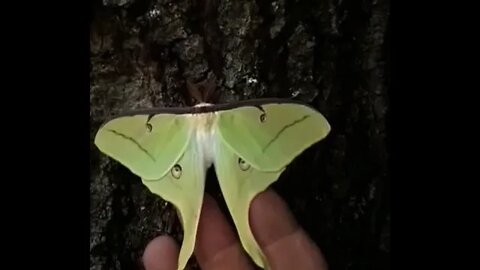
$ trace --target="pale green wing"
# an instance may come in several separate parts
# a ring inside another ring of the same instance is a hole
[[[221,140],[217,140],[214,164],[216,173],[222,193],[236,227],[242,245],[255,263],[262,268],[266,268],[267,262],[263,253],[254,237],[249,224],[249,213],[250,203],[257,194],[263,191],[272,183],[277,180],[280,175],[283,171],[283,169],[276,172],[263,172],[256,169],[248,164],[237,155],[227,146]]]
[[[175,206],[183,226],[184,234],[178,262],[178,269],[184,269],[194,250],[197,229],[203,198],[205,175],[203,156],[199,153],[196,140],[192,140],[192,126],[188,114],[176,114],[163,113],[159,114],[138,114],[131,116],[121,116],[110,121],[100,128],[95,139],[95,144],[102,152],[116,160],[132,171],[136,175],[142,178],[143,183],[148,187],[151,192],[158,195]]]
[[[262,268],[268,268],[266,259],[252,233],[249,222],[249,208],[253,198],[277,180],[285,168],[293,159],[307,148],[326,137],[330,131],[330,126],[326,119],[317,111],[303,104],[284,101],[274,102],[253,100],[243,106],[233,107],[219,111],[217,125],[219,137],[215,149],[215,168],[222,192],[237,229],[242,245],[255,263]]]
[[[173,204],[176,208],[183,226],[184,234],[178,261],[178,270],[184,269],[189,259],[193,253],[196,239],[197,228],[201,210],[203,199],[206,170],[203,161],[203,157],[195,140],[191,140],[188,147],[179,160],[172,166],[164,177],[156,181],[149,181],[143,180],[143,183],[148,187],[151,192],[160,196],[165,200]]]
[[[95,137],[95,144],[101,151],[119,162],[143,179],[154,180],[161,178],[174,164],[184,152],[191,137],[191,131],[187,115],[177,114],[162,114],[150,115],[145,114],[141,115],[124,116],[116,118],[108,122],[100,128]]]
[[[308,106],[296,103],[266,103],[253,106],[243,106],[219,112],[218,129],[220,136],[227,145],[236,153],[255,168],[264,171],[277,171],[283,168],[287,165],[298,155],[313,144],[327,136],[330,131],[330,125],[322,114]]]

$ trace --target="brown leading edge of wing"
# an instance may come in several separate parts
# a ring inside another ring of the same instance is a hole
[[[307,103],[301,101],[283,98],[262,98],[258,99],[254,99],[238,101],[227,103],[215,104],[211,104],[208,106],[202,106],[194,107],[196,106],[186,107],[163,107],[143,109],[132,110],[126,111],[111,117],[106,118],[105,123],[115,118],[122,117],[138,115],[149,115],[150,119],[153,115],[160,114],[197,114],[206,113],[229,110],[241,107],[249,107],[247,106],[256,107],[261,110],[262,110],[261,106],[268,104],[282,104],[287,103],[298,104],[306,106],[314,110],[317,110],[311,106]]]

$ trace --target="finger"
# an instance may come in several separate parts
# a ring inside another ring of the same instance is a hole
[[[301,269],[303,270],[312,269],[327,270],[327,265],[322,255],[320,250],[297,223],[284,201],[272,190],[268,190],[256,196],[252,203],[250,209],[250,222],[253,233],[264,253],[271,269]]]
[[[177,270],[178,260],[179,248],[177,244],[174,239],[168,236],[159,236],[150,242],[145,249],[143,256],[143,260],[144,266],[146,270]]]
[[[229,269],[236,270],[253,269],[248,258],[244,252],[233,229],[228,222],[213,198],[206,194],[205,196],[199,223],[195,251],[195,256],[202,270]]]

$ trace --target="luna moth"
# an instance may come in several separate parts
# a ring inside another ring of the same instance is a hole
[[[291,161],[310,146],[326,137],[330,131],[330,125],[322,114],[302,102],[287,99],[265,98],[220,104],[200,103],[190,107],[138,110],[119,115],[103,124],[98,131],[95,138],[95,144],[101,152],[116,160],[142,179],[142,183],[150,190],[175,206],[184,231],[184,235],[178,260],[178,269],[184,269],[194,250],[198,222],[200,217],[207,169],[213,164],[220,188],[238,233],[241,244],[257,266],[268,269],[268,263],[252,233],[249,223],[249,206],[254,197],[276,181]]]

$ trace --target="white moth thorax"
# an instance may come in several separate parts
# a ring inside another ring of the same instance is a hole
[[[193,106],[196,107],[202,107],[211,106],[214,104],[206,103],[200,103]]]
[[[217,114],[214,112],[210,112],[206,113],[192,114],[191,117],[191,122],[194,134],[193,135],[193,140],[196,142],[198,154],[203,157],[205,168],[206,169],[212,165],[214,161],[216,136],[217,136],[216,129]],[[198,104],[194,107],[210,106],[213,104],[203,103]]]

